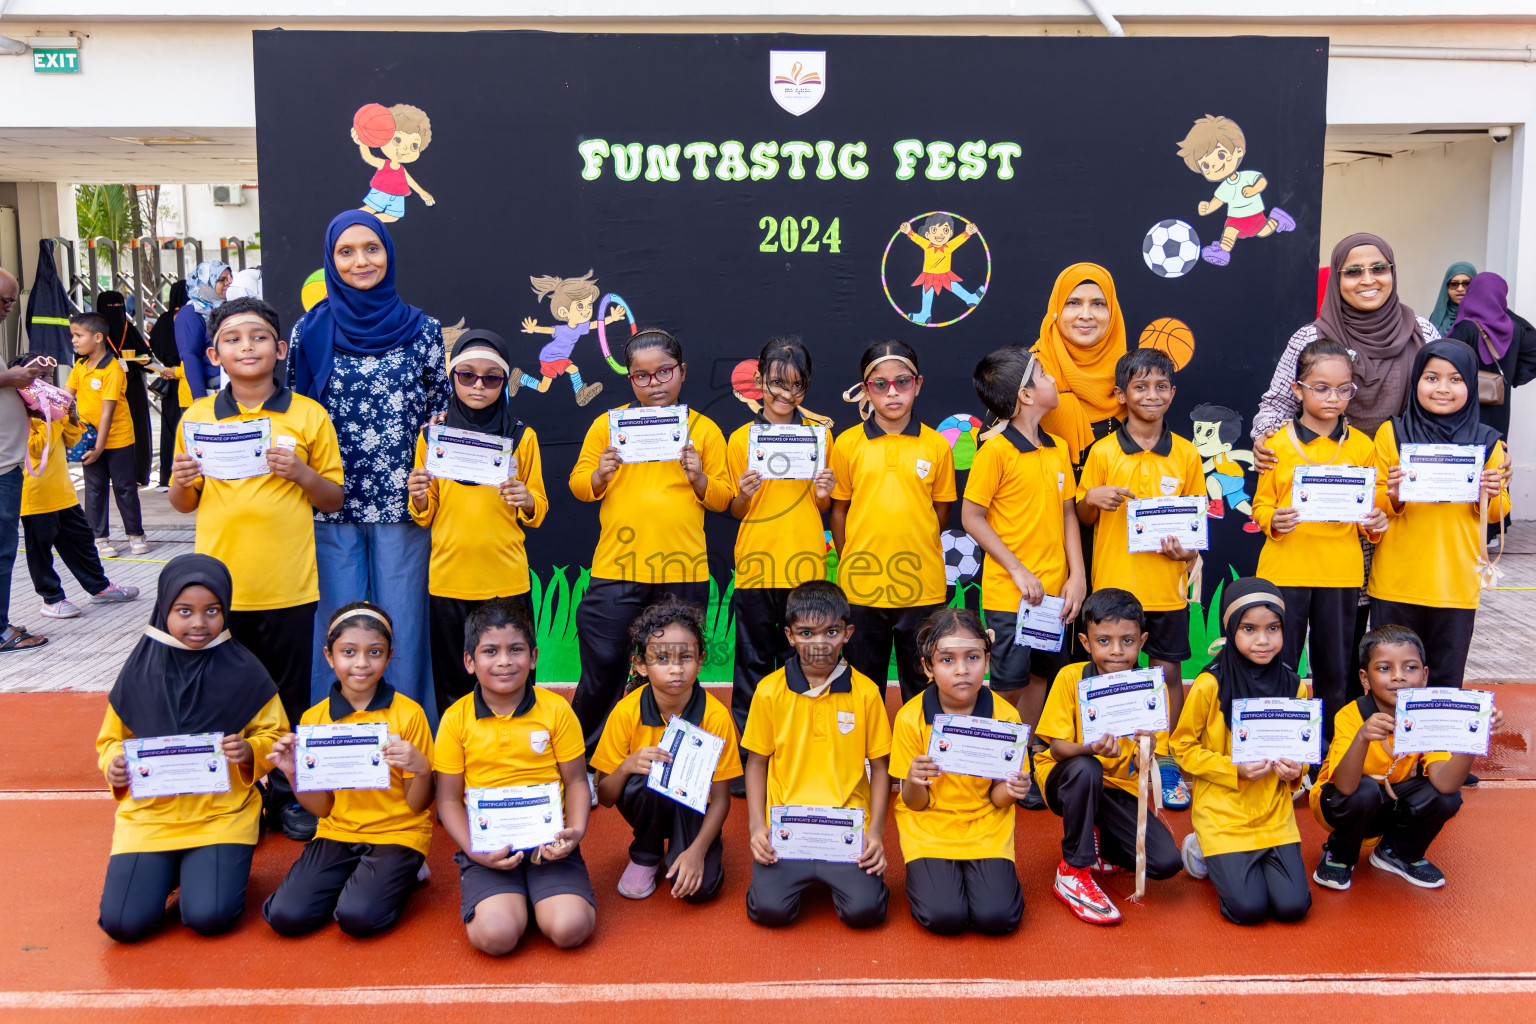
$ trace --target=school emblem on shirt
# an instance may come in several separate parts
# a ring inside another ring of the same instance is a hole
[[[94,378],[89,382],[93,390],[101,390],[102,386],[102,382],[99,378]]]
[[[549,745],[550,733],[546,730],[536,730],[529,733],[529,739],[530,745],[534,753],[539,754],[543,754]]]
[[[801,116],[816,106],[824,96],[826,85],[826,51],[770,51],[770,92],[777,104],[795,116]]]
[[[1173,496],[1178,493],[1182,480],[1178,477],[1165,475],[1160,477],[1160,488],[1162,496]]]
[[[926,479],[932,467],[931,461],[922,459],[916,459],[915,466],[916,475],[921,479]]]
[[[855,726],[855,714],[851,711],[839,711],[837,714],[837,723],[840,733],[846,735],[852,732]]]

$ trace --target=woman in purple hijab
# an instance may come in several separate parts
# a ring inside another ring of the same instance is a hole
[[[1507,436],[1514,389],[1536,378],[1536,331],[1528,321],[1509,310],[1507,305],[1508,287],[1506,281],[1497,273],[1485,272],[1474,276],[1458,309],[1449,337],[1462,341],[1477,353],[1480,371],[1501,373],[1504,378],[1504,401],[1500,404],[1480,404],[1480,420]]]

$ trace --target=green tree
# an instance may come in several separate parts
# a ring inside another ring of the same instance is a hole
[[[78,230],[82,239],[106,237],[120,244],[130,242],[136,235],[139,217],[135,193],[132,186],[106,184],[77,186],[76,195]]]

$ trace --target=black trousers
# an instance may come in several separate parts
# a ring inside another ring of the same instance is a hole
[[[95,538],[105,539],[110,536],[110,518],[107,500],[109,490],[115,498],[125,533],[130,536],[143,536],[134,447],[130,445],[117,448],[105,449],[95,461],[83,467],[85,514]]]
[[[1310,661],[1313,696],[1323,701],[1323,751],[1332,739],[1335,715],[1358,691],[1358,675],[1352,672],[1355,661],[1353,633],[1358,605],[1359,588],[1279,587],[1284,600],[1282,663],[1299,669],[1302,650],[1310,635]]]
[[[785,608],[789,588],[737,588],[733,593],[731,608],[735,623],[734,677],[731,710],[739,734],[744,732],[752,698],[761,679],[784,665],[793,652],[785,632],[787,625]],[[742,759],[745,764],[746,755],[743,751]]]
[[[180,420],[184,411],[180,405],[176,393],[172,392],[170,396],[161,398],[161,422],[158,454],[159,470],[159,485],[168,487],[171,479],[172,465]]]
[[[1353,866],[1359,862],[1362,842],[1369,837],[1381,837],[1381,846],[1410,863],[1424,858],[1426,851],[1443,827],[1460,810],[1462,799],[1460,792],[1442,793],[1425,777],[1410,778],[1391,786],[1398,797],[1393,801],[1382,785],[1370,777],[1362,777],[1354,793],[1345,796],[1331,783],[1324,784],[1320,804],[1325,819],[1333,829],[1325,844],[1333,861]]]
[[[880,608],[854,604],[851,608],[853,632],[844,650],[844,659],[855,669],[872,679],[883,693],[886,687],[893,645],[902,702],[907,702],[926,686],[927,680],[921,668],[916,635],[930,614],[944,605],[939,604],[900,608]]]
[[[747,914],[752,921],[770,927],[788,926],[799,917],[802,893],[814,883],[824,884],[830,890],[836,913],[843,923],[854,928],[868,928],[885,922],[889,891],[881,877],[868,874],[858,864],[780,860],[771,865],[753,862],[753,878],[746,895]]]
[[[359,938],[383,932],[396,924],[415,885],[424,855],[409,847],[396,844],[347,843],[318,837],[307,844],[277,890],[269,896],[262,908],[262,916],[279,935],[296,936],[312,932],[334,919],[344,933]]]
[[[254,654],[273,678],[291,728],[295,727],[310,704],[310,672],[315,653],[314,619],[317,601],[302,605],[264,610],[230,611],[227,615],[228,627],[233,637]],[[283,772],[273,771],[267,775],[266,807],[281,807],[294,801],[290,781]]]
[[[464,669],[465,625],[470,613],[486,602],[482,600],[467,600],[429,595],[429,616],[428,629],[432,678],[439,716],[445,713],[452,703],[472,692],[475,682],[474,674]],[[526,592],[507,598],[524,606],[533,618],[533,611],[530,594]],[[529,674],[528,685],[536,683],[536,670]]]
[[[1466,663],[1474,631],[1476,609],[1438,608],[1372,598],[1371,609],[1371,627],[1389,624],[1402,625],[1416,632],[1425,643],[1429,686],[1462,688]]]
[[[110,857],[101,900],[98,924],[110,937],[121,942],[134,942],[146,936],[163,922],[168,895],[179,889],[180,916],[184,925],[203,935],[216,935],[232,928],[243,913],[254,845],[217,844],[172,851],[116,854]]]
[[[135,436],[134,451],[135,477],[138,484],[142,486],[148,485],[153,446],[150,409],[144,369],[138,363],[128,363],[125,402],[133,424]]]
[[[35,590],[46,603],[54,604],[64,599],[65,592],[53,563],[53,554],[55,550],[88,595],[100,594],[109,584],[96,550],[91,528],[78,505],[56,511],[20,516],[28,566]]]
[[[572,701],[572,707],[582,728],[589,760],[599,740],[608,716],[623,694],[631,672],[631,644],[628,628],[644,609],[669,594],[707,608],[709,593],[709,581],[657,584],[601,579],[592,579],[578,607],[576,617],[578,646],[581,660],[580,676]]]
[[[627,779],[616,807],[633,829],[634,839],[629,848],[630,861],[644,865],[666,864],[669,870],[680,855],[697,839],[705,816],[648,788],[646,775],[631,775]],[[722,842],[718,834],[705,854],[701,884],[696,892],[684,898],[685,902],[699,904],[711,901],[718,895],[723,881]]]
[[[1066,864],[1079,868],[1091,867],[1099,858],[1134,872],[1136,861],[1137,802],[1129,793],[1104,785],[1102,761],[1091,755],[1079,755],[1057,763],[1048,774],[1043,794],[1049,809],[1063,818],[1062,854]],[[1178,873],[1182,866],[1180,851],[1165,825],[1154,815],[1149,815],[1146,834],[1147,876],[1160,881]],[[1095,847],[1095,827],[1100,839]]]
[[[1244,925],[1257,924],[1269,918],[1284,922],[1295,922],[1305,916],[1311,905],[1309,878],[1301,857],[1299,842],[1280,846],[1241,852],[1204,856],[1205,863],[1220,900],[1221,913],[1235,923]]]
[[[906,889],[912,917],[926,929],[940,935],[954,935],[970,929],[986,935],[1005,935],[1015,931],[1022,917],[1024,903],[1015,863],[1007,858],[988,858],[972,860],[952,860],[936,858],[919,858],[906,863]]]

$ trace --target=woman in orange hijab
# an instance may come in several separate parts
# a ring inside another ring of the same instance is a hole
[[[1033,350],[1045,369],[1057,382],[1060,398],[1058,407],[1041,418],[1042,428],[1066,441],[1074,466],[1080,465],[1084,453],[1097,438],[1104,435],[1121,410],[1113,393],[1115,364],[1127,350],[1126,330],[1111,275],[1102,267],[1089,263],[1077,263],[1062,271],[1055,282],[1048,311],[1041,324],[1040,337]]]

